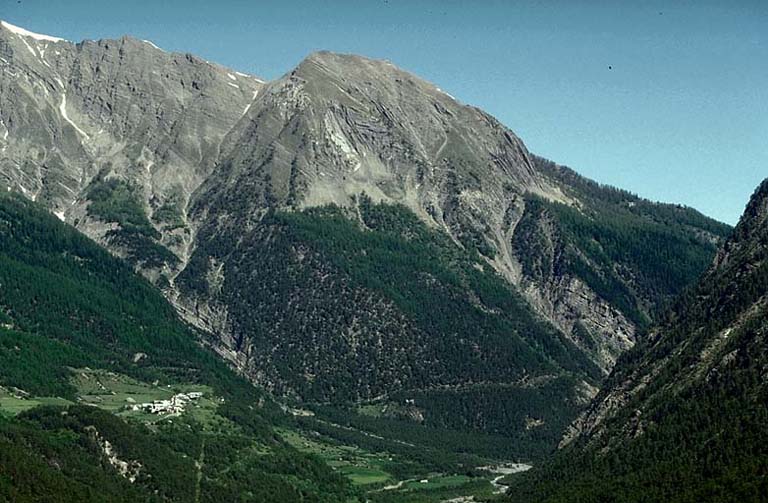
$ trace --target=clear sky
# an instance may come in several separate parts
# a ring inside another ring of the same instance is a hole
[[[768,175],[768,0],[629,1],[361,0],[314,1],[142,0],[117,1],[53,0],[0,0],[0,18],[28,29],[73,40],[105,38],[127,34],[151,40],[165,49],[188,52],[264,78],[275,78],[289,70],[311,51],[325,49],[384,58],[437,84],[463,102],[485,109],[514,130],[533,152],[569,166],[598,181],[628,189],[650,199],[687,204],[721,220],[734,224],[756,185]]]

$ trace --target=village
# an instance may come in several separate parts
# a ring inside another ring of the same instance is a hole
[[[158,400],[148,403],[135,404],[131,406],[131,410],[136,411],[141,411],[153,414],[164,415],[179,415],[183,413],[189,402],[198,400],[204,396],[202,392],[177,393],[169,399],[165,400]]]

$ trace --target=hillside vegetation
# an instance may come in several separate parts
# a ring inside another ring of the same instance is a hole
[[[0,196],[0,380],[0,500],[22,501],[341,501],[350,493],[347,481],[318,460],[297,452],[274,432],[271,425],[284,420],[278,406],[197,344],[195,334],[181,323],[157,290],[133,273],[128,266],[40,208],[18,196],[4,194]],[[131,403],[162,398],[195,389],[205,396],[181,415],[159,416],[132,411]]]
[[[525,475],[511,477],[510,501],[523,502],[610,501],[686,502],[707,501],[738,502],[763,501],[768,493],[768,387],[766,381],[768,318],[768,182],[764,182],[754,195],[733,235],[719,252],[714,264],[696,287],[679,299],[645,340],[622,357],[599,395],[575,426],[576,439],[549,463]]]

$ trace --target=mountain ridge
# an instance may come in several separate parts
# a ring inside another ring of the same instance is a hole
[[[689,209],[673,209],[579,181],[531,154],[515,134],[487,113],[459,102],[427,82],[382,61],[327,52],[312,53],[292,71],[269,83],[234,73],[190,55],[168,53],[131,38],[68,45],[51,54],[48,43],[0,30],[0,117],[7,126],[0,159],[0,174],[9,186],[38,201],[122,258],[162,289],[184,319],[205,332],[204,342],[254,382],[296,399],[340,402],[370,400],[385,393],[485,382],[504,387],[526,376],[536,382],[550,375],[572,382],[562,404],[580,403],[656,315],[661,306],[705,269],[727,229]],[[516,420],[513,429],[528,436],[531,423],[506,410],[493,412]],[[554,426],[576,410],[565,404],[562,413],[549,411]],[[365,376],[356,361],[363,350],[372,372]],[[457,312],[478,320],[477,329],[467,329]],[[464,374],[460,354],[474,355]],[[660,275],[672,278],[657,288],[652,285]],[[426,414],[426,422],[446,419]]]

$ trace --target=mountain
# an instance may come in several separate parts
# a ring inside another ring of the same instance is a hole
[[[571,428],[558,458],[541,470],[514,482],[510,493],[518,501],[763,501],[768,490],[768,451],[764,442],[768,435],[768,348],[766,336],[768,323],[768,179],[756,189],[737,227],[697,286],[683,296],[642,341],[622,357],[598,396]]]
[[[182,317],[202,332],[202,340],[251,381],[294,401],[350,407],[363,401],[403,411],[403,417],[429,426],[507,434],[523,445],[538,443],[528,455],[540,455],[555,444],[562,430],[586,404],[621,353],[631,347],[660,311],[707,267],[728,228],[687,208],[651,203],[623,191],[603,187],[529,153],[522,141],[494,118],[385,61],[325,52],[312,54],[282,78],[266,83],[187,55],[167,53],[147,42],[129,38],[73,43],[31,33],[5,23],[0,28],[0,174],[11,191],[21,192],[126,260],[163,291]]]

